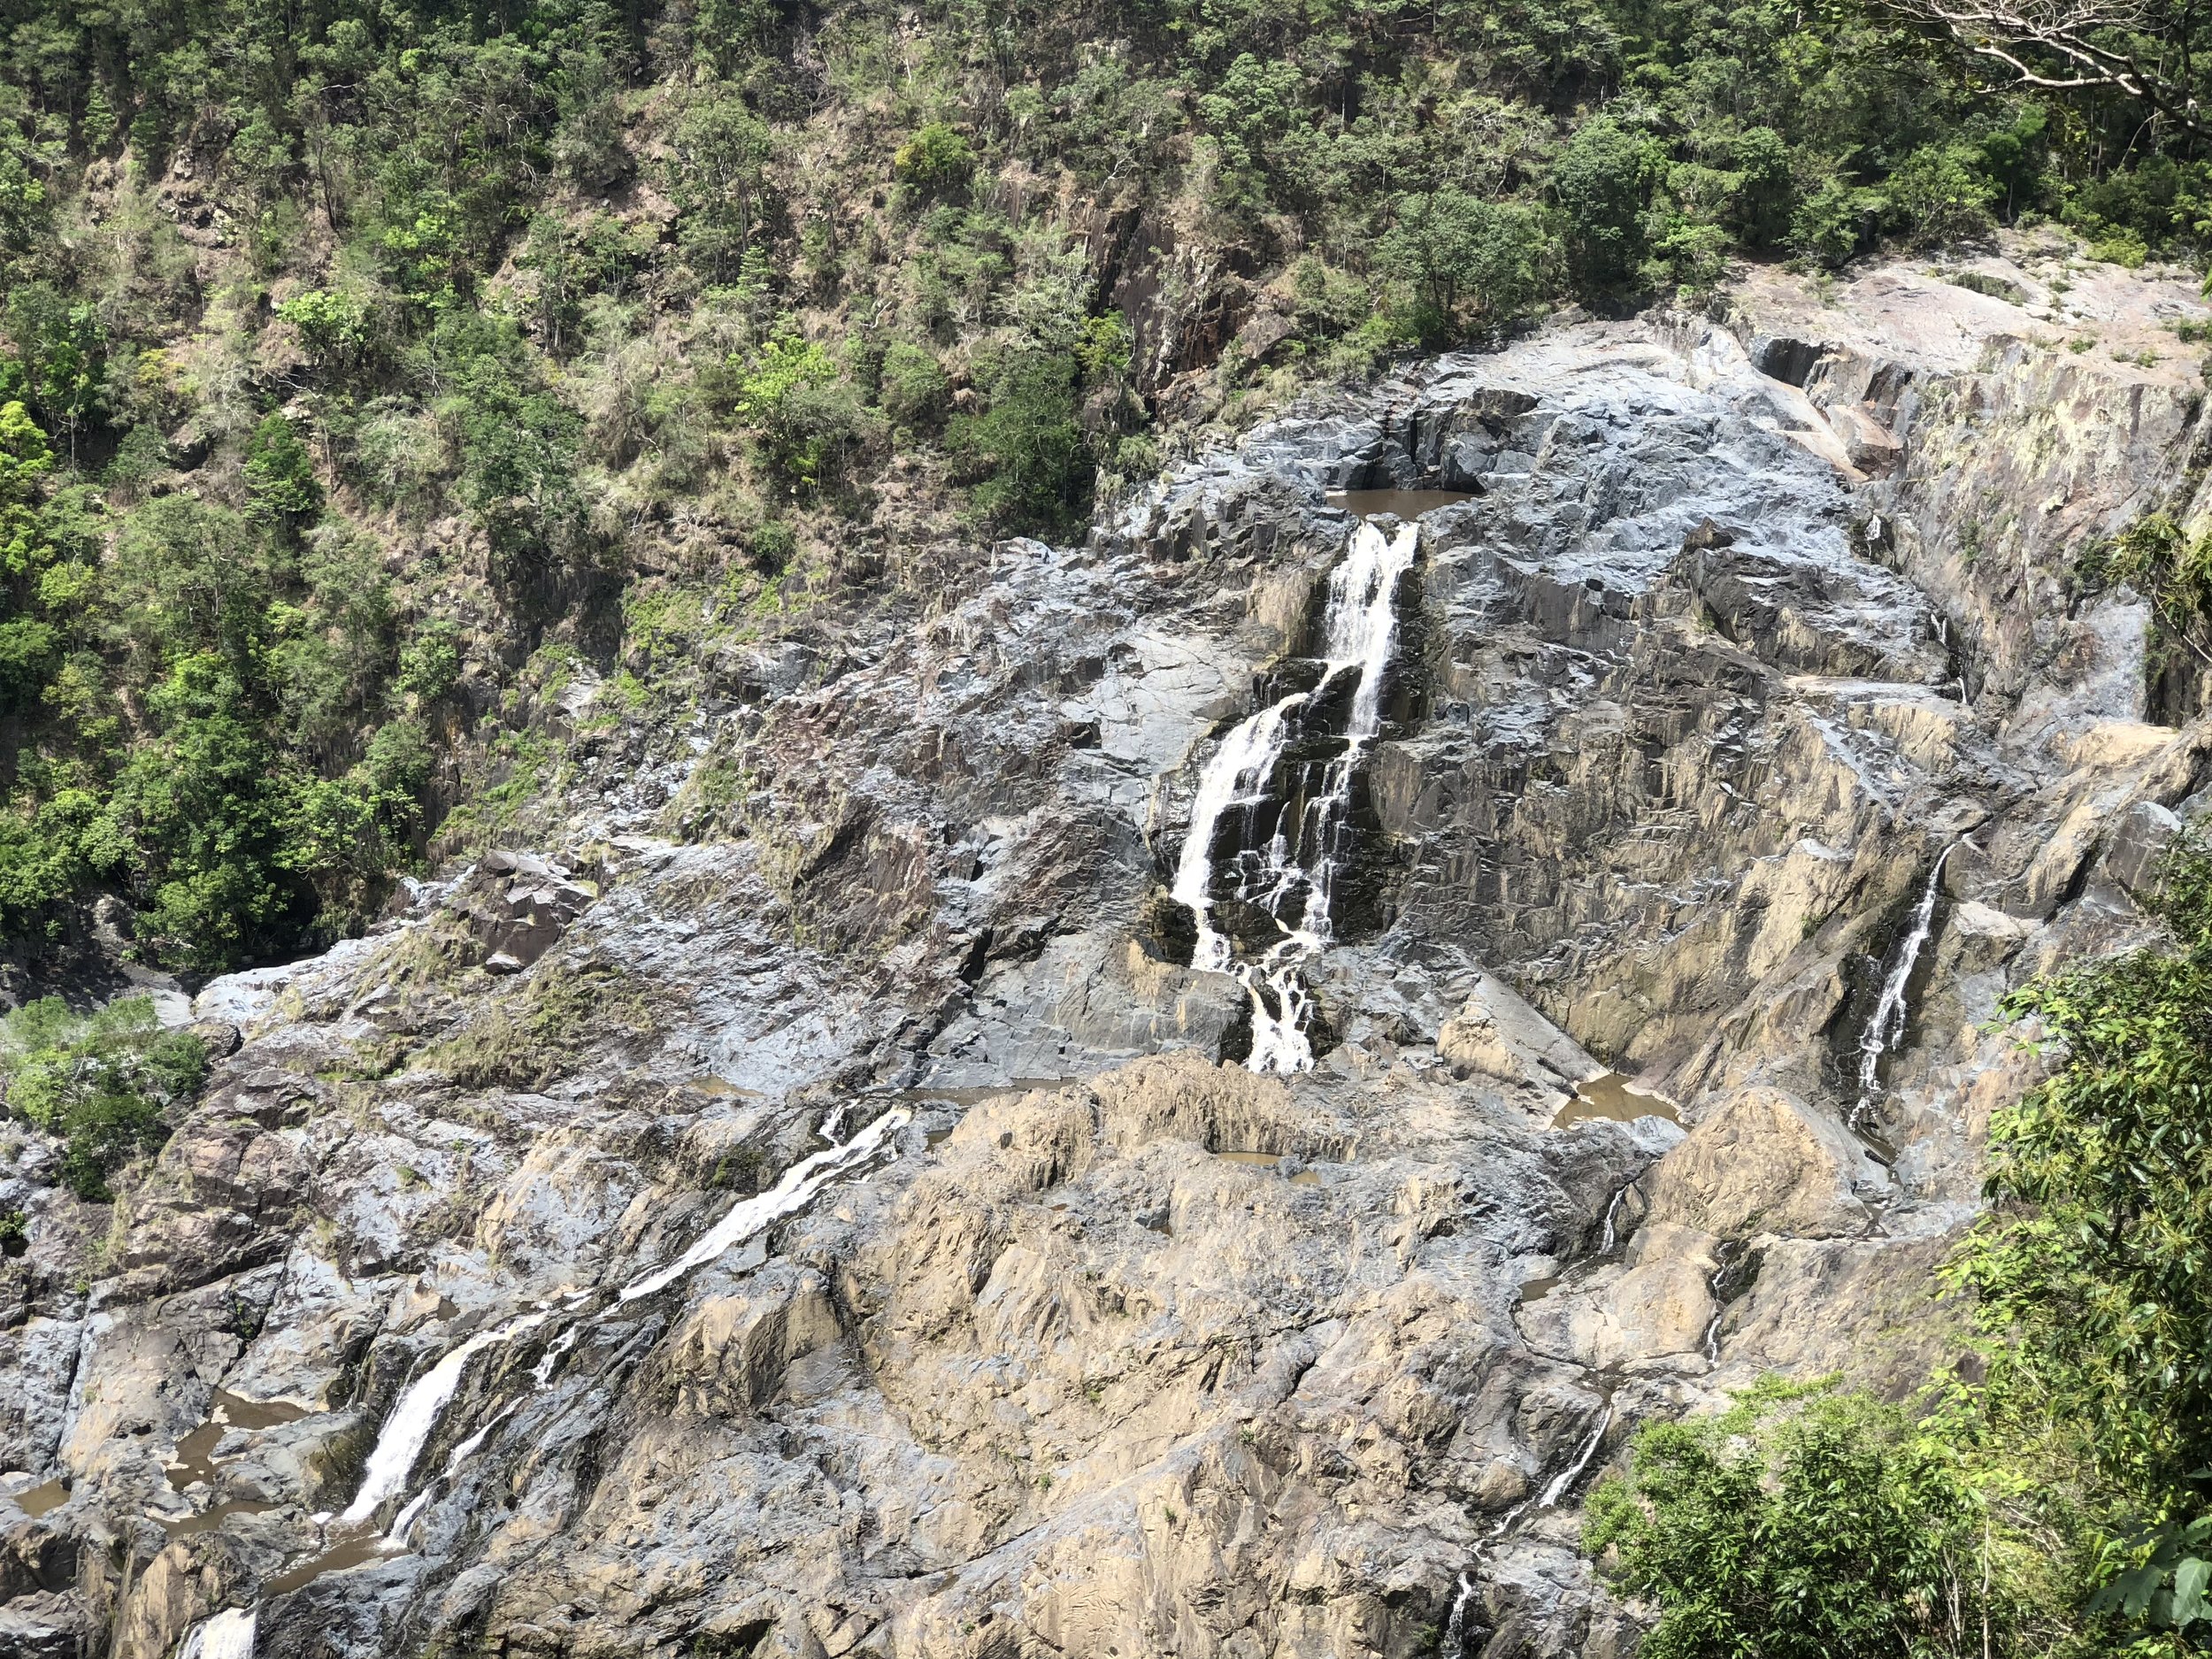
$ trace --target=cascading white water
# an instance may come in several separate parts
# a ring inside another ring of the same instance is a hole
[[[1613,1417],[1613,1407],[1609,1403],[1601,1411],[1594,1426],[1572,1463],[1547,1486],[1538,1502],[1539,1509],[1552,1509],[1569,1492],[1596,1455]]]
[[[359,1527],[385,1500],[397,1494],[454,1395],[471,1357],[543,1325],[559,1310],[549,1302],[462,1343],[404,1389],[382,1425],[355,1500],[334,1519],[340,1527]],[[869,1162],[913,1116],[904,1108],[893,1108],[844,1143],[836,1143],[791,1167],[772,1190],[740,1202],[676,1262],[634,1282],[619,1294],[621,1303],[649,1295],[806,1204],[837,1176]],[[194,1629],[178,1659],[250,1659],[257,1609],[219,1615]],[[449,1453],[442,1472],[449,1480],[520,1402],[511,1399]],[[534,1389],[547,1388],[560,1358],[573,1347],[583,1328],[580,1320],[563,1330],[532,1369]],[[404,1547],[407,1533],[436,1488],[432,1481],[400,1510],[385,1536],[385,1545]],[[574,1314],[591,1298],[588,1291],[567,1298],[566,1310]],[[823,1129],[833,1134],[842,1108]]]
[[[252,1659],[257,1624],[257,1609],[229,1609],[215,1613],[192,1628],[179,1648],[177,1659]]]
[[[533,1368],[534,1386],[540,1391],[550,1386],[553,1373],[560,1360],[574,1345],[581,1332],[581,1324],[572,1324],[549,1346]]]
[[[790,1167],[772,1190],[740,1202],[713,1227],[672,1263],[633,1281],[619,1293],[619,1302],[627,1302],[658,1292],[697,1266],[711,1261],[783,1217],[803,1208],[823,1187],[845,1171],[868,1160],[911,1119],[910,1110],[895,1107],[844,1142],[832,1145]]]
[[[1914,912],[1911,925],[1896,951],[1861,1040],[1858,1099],[1850,1117],[1855,1128],[1871,1110],[1882,1090],[1878,1067],[1885,1055],[1902,1035],[1907,1015],[1907,997],[1909,980],[1931,933],[1944,867],[1954,847],[1947,847],[1937,859]]]
[[[1640,1173],[1616,1190],[1605,1214],[1601,1255],[1609,1255],[1616,1248],[1617,1240],[1617,1212],[1628,1192],[1640,1177]]]
[[[1458,1577],[1455,1594],[1451,1606],[1440,1651],[1444,1659],[1463,1659],[1465,1644],[1465,1612],[1477,1593],[1477,1586],[1469,1574],[1463,1571]]]
[[[543,1324],[549,1314],[540,1311],[521,1316],[495,1329],[477,1333],[442,1357],[428,1372],[408,1386],[383,1423],[356,1497],[338,1518],[342,1525],[357,1526],[369,1520],[381,1503],[397,1494],[458,1387],[467,1362],[477,1354]]]
[[[1247,718],[1228,733],[1201,776],[1171,894],[1194,912],[1197,933],[1194,967],[1235,973],[1248,991],[1252,1007],[1251,1071],[1287,1074],[1310,1068],[1313,1056],[1304,1029],[1310,1002],[1299,971],[1330,939],[1330,910],[1340,860],[1339,845],[1356,765],[1380,729],[1382,682],[1397,640],[1394,593],[1417,550],[1418,527],[1409,524],[1387,539],[1372,524],[1362,523],[1354,532],[1348,555],[1332,572],[1324,622],[1325,672],[1313,693],[1294,693]],[[1238,894],[1275,914],[1303,889],[1298,920],[1258,963],[1236,964],[1231,941],[1212,926],[1213,847],[1222,818],[1233,809],[1248,812],[1265,799],[1294,716],[1318,701],[1345,674],[1356,674],[1341,754],[1327,763],[1320,788],[1307,800],[1302,823],[1279,821],[1254,872],[1240,873]],[[1310,849],[1310,867],[1300,862]]]

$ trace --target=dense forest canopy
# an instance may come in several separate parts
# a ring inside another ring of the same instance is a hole
[[[1124,0],[1100,7],[834,4],[85,4],[8,0],[0,92],[0,541],[7,555],[0,647],[0,924],[22,956],[64,949],[102,895],[121,902],[142,957],[201,972],[288,953],[358,925],[411,861],[491,834],[576,755],[543,717],[580,674],[596,687],[586,727],[698,695],[695,665],[712,648],[795,625],[830,593],[913,599],[994,531],[1076,532],[1095,492],[1149,476],[1187,431],[1420,345],[1477,339],[1559,299],[1609,306],[1710,286],[1734,256],[1839,264],[1884,242],[1953,240],[2037,214],[2065,219],[2108,258],[2194,255],[2212,191],[2187,101],[2198,20],[2154,9],[2091,20],[2101,48],[2156,73],[2023,85],[2067,49],[2032,40],[1993,59],[1934,12],[1786,4]]]

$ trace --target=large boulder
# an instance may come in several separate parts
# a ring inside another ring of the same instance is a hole
[[[1743,1239],[1761,1233],[1813,1239],[1855,1236],[1867,1230],[1869,1213],[1856,1189],[1880,1184],[1880,1172],[1849,1132],[1786,1090],[1754,1086],[1737,1092],[1663,1159],[1653,1172],[1649,1188],[1654,1218],[1693,1227],[1721,1238]]]

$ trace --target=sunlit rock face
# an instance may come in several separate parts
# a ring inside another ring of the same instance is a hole
[[[1567,326],[1324,399],[1115,505],[1078,548],[1017,541],[926,616],[828,620],[698,728],[688,777],[580,795],[566,842],[457,871],[366,941],[206,987],[195,1011],[243,1038],[125,1207],[78,1206],[29,1148],[0,1185],[30,1219],[0,1350],[0,1648],[362,1659],[397,1653],[1330,1655],[1625,1654],[1636,1631],[1574,1551],[1578,1501],[1640,1420],[1706,1406],[1770,1368],[1908,1391],[1955,1340],[1932,1270],[1977,1202],[1979,1135],[2041,1064],[1986,1023],[2024,976],[2143,935],[2139,894],[2212,770],[2194,683],[2147,650],[2141,603],[2067,588],[2066,550],[2182,488],[2200,400],[2175,368],[2048,349],[2019,307],[1892,269],[1816,300],[1772,273],[1736,292],[1729,316]],[[2116,340],[2194,298],[2134,278],[2103,298]],[[1347,633],[1348,589],[1383,610]]]

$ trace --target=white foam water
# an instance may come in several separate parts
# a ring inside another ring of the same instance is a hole
[[[1465,1641],[1465,1611],[1477,1593],[1477,1586],[1469,1574],[1463,1571],[1458,1577],[1455,1594],[1450,1609],[1440,1651],[1442,1659],[1464,1659]]]
[[[1392,538],[1363,522],[1354,532],[1348,555],[1332,572],[1324,622],[1325,670],[1314,692],[1288,695],[1233,727],[1201,775],[1171,894],[1194,911],[1198,933],[1192,965],[1202,970],[1233,972],[1245,985],[1252,1007],[1252,1048],[1246,1064],[1254,1071],[1288,1074],[1310,1068],[1314,1058],[1305,1028],[1310,1004],[1300,968],[1325,947],[1331,933],[1330,911],[1355,769],[1380,729],[1382,683],[1396,642],[1394,590],[1417,550],[1418,527],[1407,524]],[[1321,788],[1307,800],[1300,824],[1283,819],[1260,855],[1257,872],[1240,878],[1239,894],[1276,915],[1303,889],[1298,920],[1258,963],[1237,964],[1231,941],[1212,926],[1213,846],[1222,818],[1233,810],[1249,812],[1264,801],[1294,716],[1317,700],[1346,674],[1356,674],[1342,752],[1326,764]]]
[[[541,1391],[550,1386],[553,1374],[560,1360],[576,1343],[582,1328],[580,1323],[572,1324],[549,1345],[534,1367],[532,1372],[534,1387]]]
[[[339,1517],[341,1525],[357,1526],[371,1519],[380,1504],[397,1494],[457,1388],[466,1364],[475,1355],[541,1325],[549,1316],[544,1311],[525,1314],[492,1330],[477,1333],[442,1357],[429,1371],[409,1385],[384,1421],[355,1499]]]
[[[912,1117],[905,1108],[893,1108],[842,1143],[832,1145],[790,1167],[772,1190],[738,1202],[720,1221],[673,1263],[634,1280],[619,1293],[619,1302],[627,1302],[656,1293],[672,1284],[695,1268],[713,1260],[783,1217],[803,1208],[823,1187],[841,1174],[872,1157]]]
[[[1892,1046],[1903,1036],[1909,986],[1919,956],[1931,934],[1933,913],[1939,895],[1942,871],[1954,847],[1947,847],[1937,859],[1915,910],[1910,926],[1895,954],[1861,1041],[1858,1100],[1850,1117],[1854,1127],[1861,1124],[1881,1094],[1880,1063]]]
[[[192,1627],[178,1650],[178,1659],[252,1659],[257,1623],[257,1609],[224,1609]]]
[[[1613,1407],[1609,1403],[1601,1411],[1593,1430],[1580,1448],[1574,1461],[1548,1485],[1539,1500],[1538,1509],[1554,1508],[1580,1478],[1596,1455],[1613,1417]]]
[[[1600,1255],[1609,1255],[1616,1249],[1617,1241],[1617,1218],[1620,1207],[1628,1192],[1640,1177],[1640,1173],[1617,1189],[1604,1216],[1602,1241]]]

